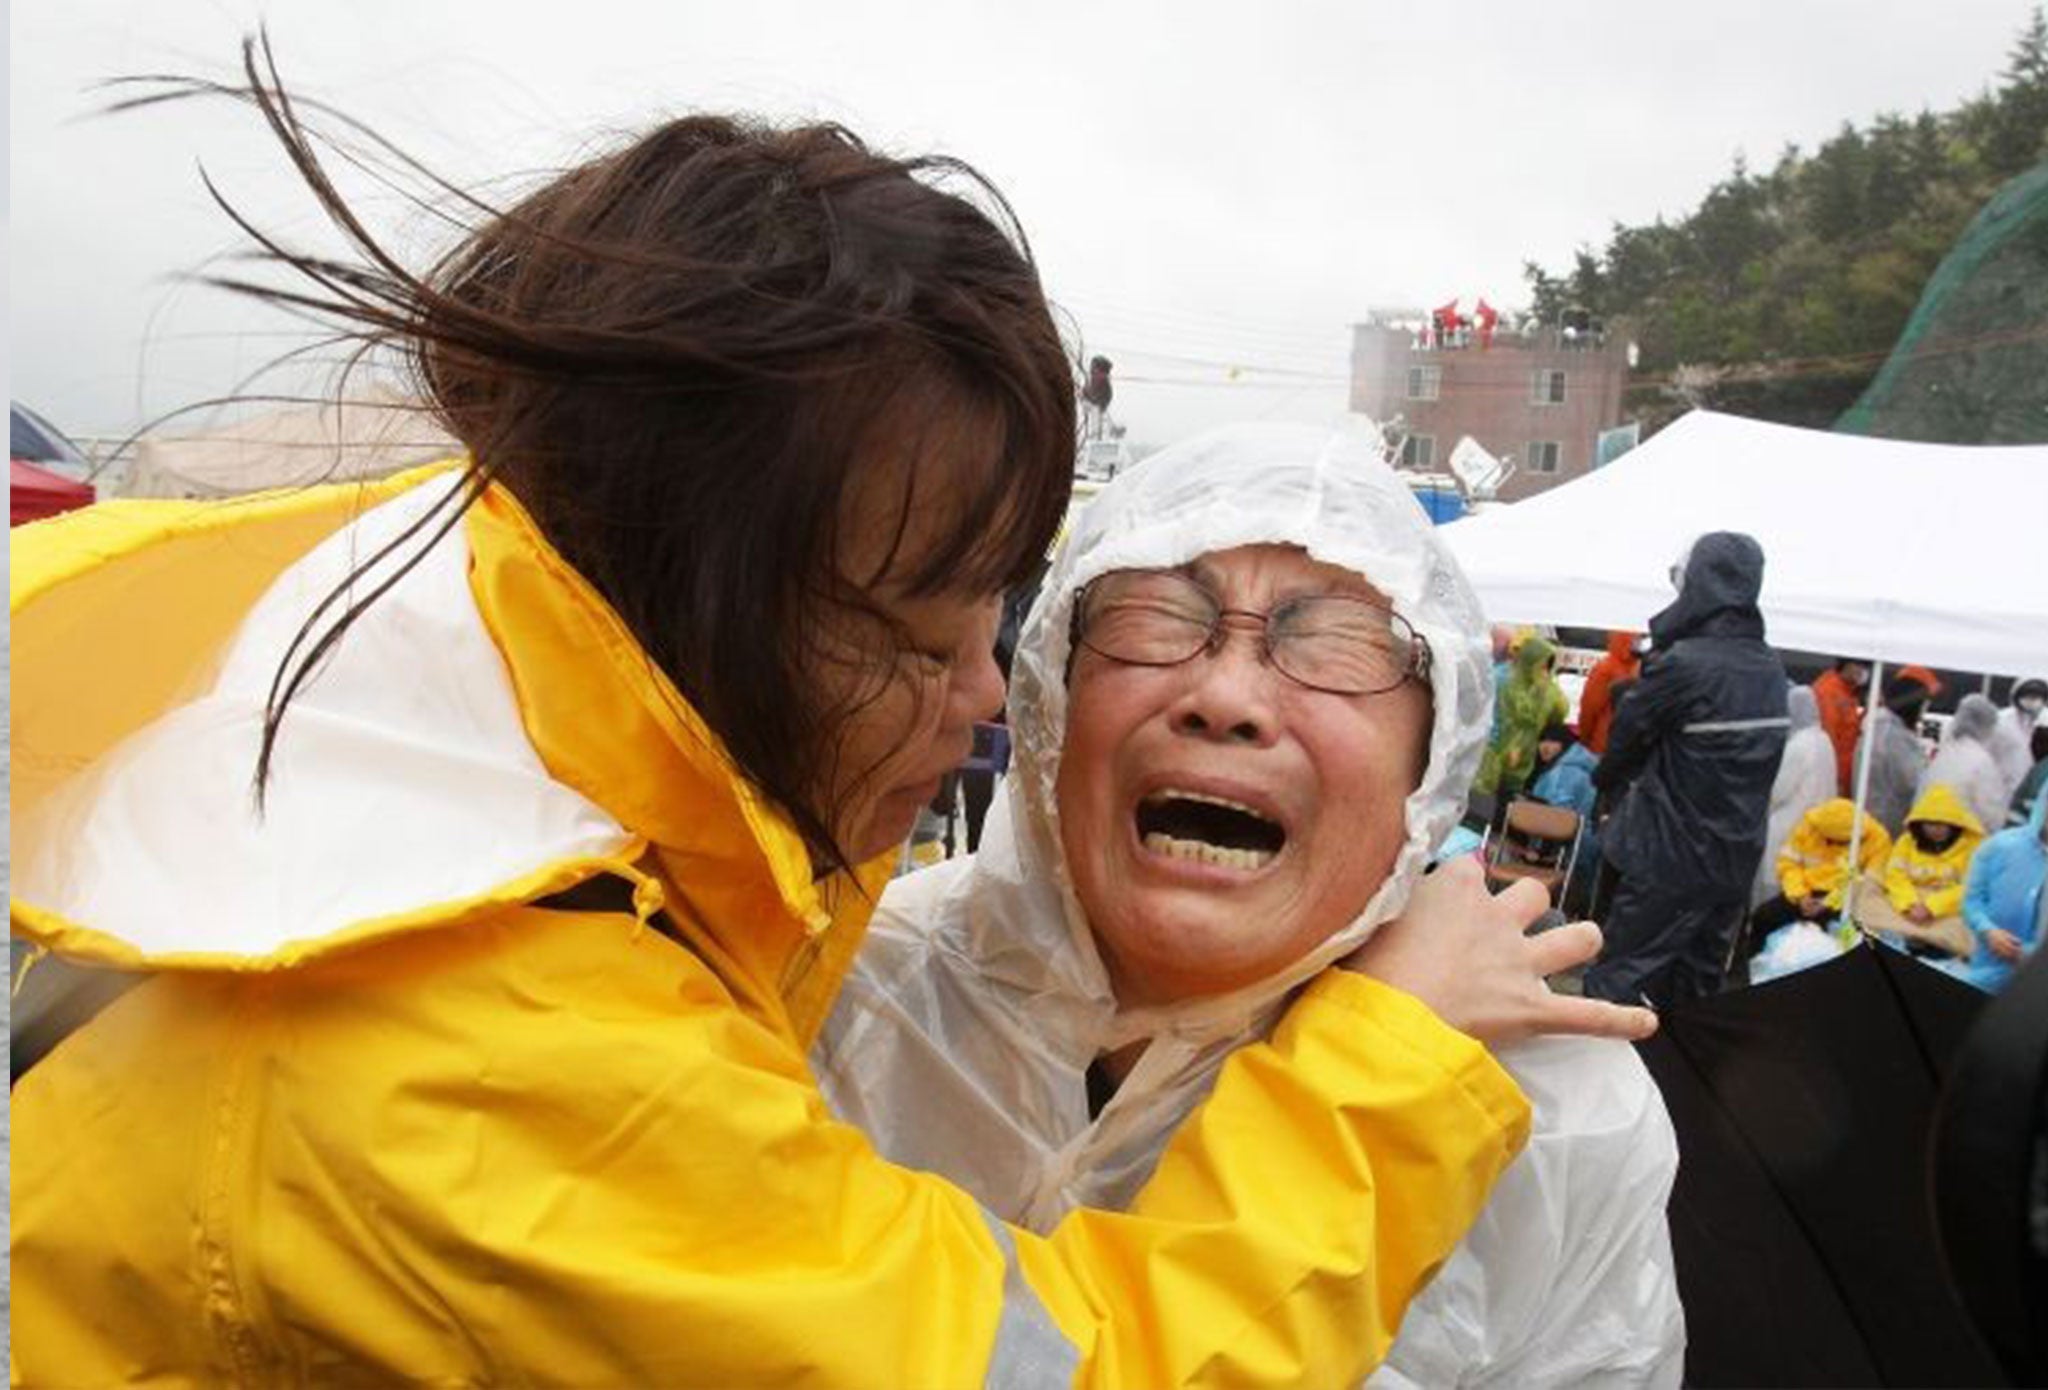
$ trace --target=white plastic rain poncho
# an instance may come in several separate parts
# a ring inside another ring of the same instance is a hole
[[[1868,764],[1864,805],[1892,837],[1901,833],[1929,761],[1921,740],[1897,713],[1882,704],[1873,704],[1864,722],[1864,732],[1857,746],[1855,767],[1861,768],[1867,756]]]
[[[1009,710],[1016,760],[977,853],[892,883],[814,1058],[829,1099],[895,1160],[953,1177],[1000,1215],[1042,1229],[1075,1205],[1124,1206],[1149,1173],[1173,1127],[1204,1097],[1227,1053],[1266,1034],[1287,996],[1399,912],[1433,849],[1457,821],[1490,727],[1489,628],[1466,581],[1371,438],[1282,424],[1221,429],[1162,452],[1113,482],[1078,519],[1030,617],[1013,668]],[[1063,860],[1054,791],[1067,717],[1065,682],[1073,594],[1093,577],[1118,568],[1176,566],[1209,552],[1276,541],[1365,575],[1431,646],[1434,708],[1427,770],[1404,806],[1408,834],[1389,878],[1351,924],[1286,971],[1227,995],[1144,1009],[1120,1010]],[[1659,1094],[1630,1046],[1615,1042],[1550,1037],[1505,1050],[1501,1058],[1534,1105],[1534,1133],[1464,1242],[1414,1303],[1375,1385],[1677,1384],[1685,1341],[1664,1209],[1676,1164],[1676,1142]],[[1097,1056],[1143,1038],[1150,1044],[1098,1118],[1090,1119],[1085,1073]]]
[[[1779,851],[1807,812],[1837,795],[1837,771],[1833,744],[1819,720],[1818,703],[1809,686],[1792,685],[1787,693],[1790,730],[1771,792],[1766,844],[1751,895],[1752,908],[1776,896],[1780,890],[1775,863]]]
[[[1992,746],[1999,719],[1999,709],[1985,696],[1974,693],[1963,696],[1943,735],[1942,744],[1921,775],[1916,788],[1916,798],[1935,785],[1947,785],[1955,791],[1989,834],[2002,827],[2017,780],[2009,779],[1995,757]]]
[[[2012,704],[1998,712],[1994,731],[1989,741],[1991,751],[2003,774],[2015,789],[2032,768],[2034,760],[2031,745],[2032,734],[2039,714],[2044,683],[2037,678],[2017,682],[2012,693]],[[1988,834],[1994,827],[1987,827]]]

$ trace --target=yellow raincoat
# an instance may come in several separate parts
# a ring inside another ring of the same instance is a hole
[[[1810,895],[1822,895],[1830,907],[1840,909],[1849,879],[1848,860],[1856,813],[1853,801],[1839,797],[1824,802],[1806,813],[1787,840],[1775,863],[1783,895],[1793,902]],[[1866,812],[1862,819],[1858,873],[1880,872],[1892,845],[1884,828]]]
[[[1902,833],[1892,848],[1884,879],[1887,900],[1902,914],[1918,902],[1936,919],[1957,916],[1961,911],[1970,861],[1983,838],[1983,825],[1946,783],[1930,786],[1915,802],[1906,819],[1907,833]],[[1924,851],[1909,832],[1915,821],[1943,823],[1957,827],[1959,833],[1939,852]]]
[[[869,897],[844,879],[815,883],[799,839],[732,771],[716,740],[508,496],[494,491],[367,615],[302,693],[284,727],[264,815],[250,809],[255,730],[277,659],[333,579],[433,508],[446,484],[416,479],[217,505],[112,504],[13,537],[15,931],[73,961],[141,971],[143,980],[34,1067],[13,1092],[13,1349],[18,1384],[541,1383],[576,1385],[1353,1384],[1385,1349],[1409,1299],[1458,1240],[1527,1133],[1527,1104],[1487,1053],[1403,994],[1354,974],[1329,973],[1303,993],[1269,1043],[1236,1055],[1127,1214],[1075,1212],[1044,1238],[1001,1225],[949,1182],[887,1163],[825,1107],[804,1058],[867,922]],[[606,875],[630,886],[631,911],[541,901]]]

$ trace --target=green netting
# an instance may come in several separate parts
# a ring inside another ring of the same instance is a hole
[[[2048,442],[2048,162],[2008,182],[1979,213],[1937,269],[1887,361],[1856,404],[1835,423],[1838,431],[1909,440],[1979,444]]]

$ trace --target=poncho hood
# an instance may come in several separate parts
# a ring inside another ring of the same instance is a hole
[[[1998,709],[1990,699],[1977,692],[1962,697],[1944,735],[1944,739],[1968,739],[1987,744],[1997,727]]]
[[[1827,841],[1847,847],[1854,833],[1858,819],[1855,803],[1847,797],[1835,797],[1821,804],[1807,814],[1807,820]],[[1862,835],[1868,839],[1884,833],[1877,821],[1866,812],[1862,817]]]
[[[1982,836],[1984,829],[1978,817],[1966,807],[1957,792],[1945,783],[1938,783],[1928,788],[1914,803],[1905,821],[1908,825],[1917,822],[1946,824],[1957,828],[1969,836]]]
[[[1657,649],[1663,650],[1679,640],[1702,633],[1708,626],[1737,628],[1728,635],[1760,636],[1764,627],[1758,607],[1765,563],[1762,548],[1750,535],[1734,532],[1714,532],[1701,536],[1688,551],[1678,600],[1650,619],[1650,631]]]
[[[1552,643],[1539,635],[1532,635],[1518,645],[1513,658],[1514,670],[1519,677],[1526,680],[1535,680],[1543,674],[1547,665],[1554,656],[1556,649]]]

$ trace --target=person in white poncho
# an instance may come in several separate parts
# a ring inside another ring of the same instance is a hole
[[[1488,628],[1470,587],[1370,437],[1280,424],[1216,430],[1156,455],[1112,483],[1077,520],[1025,627],[1009,692],[1016,761],[976,853],[892,883],[813,1059],[830,1101],[893,1159],[952,1177],[1003,1217],[1043,1229],[1079,1203],[1117,1208],[1139,1190],[1176,1126],[1204,1097],[1226,1055],[1265,1036],[1291,993],[1400,912],[1461,809],[1490,728]],[[1411,1307],[1373,1385],[1677,1385],[1685,1336],[1664,1212],[1677,1160],[1671,1123],[1644,1066],[1623,1042],[1545,1037],[1500,1052],[1534,1106],[1534,1133],[1465,1240]]]
[[[1788,689],[1789,734],[1771,791],[1765,848],[1752,889],[1750,906],[1752,910],[1777,896],[1780,888],[1776,862],[1779,853],[1807,812],[1838,795],[1833,745],[1819,720],[1818,704],[1809,687],[1795,684]]]
[[[2004,824],[2007,808],[2019,782],[2000,767],[1995,748],[2000,712],[1988,698],[1978,692],[1964,695],[1944,732],[1938,751],[1922,772],[1915,789],[1916,800],[1936,785],[1951,787],[1975,816],[1985,833],[1994,833]]]

